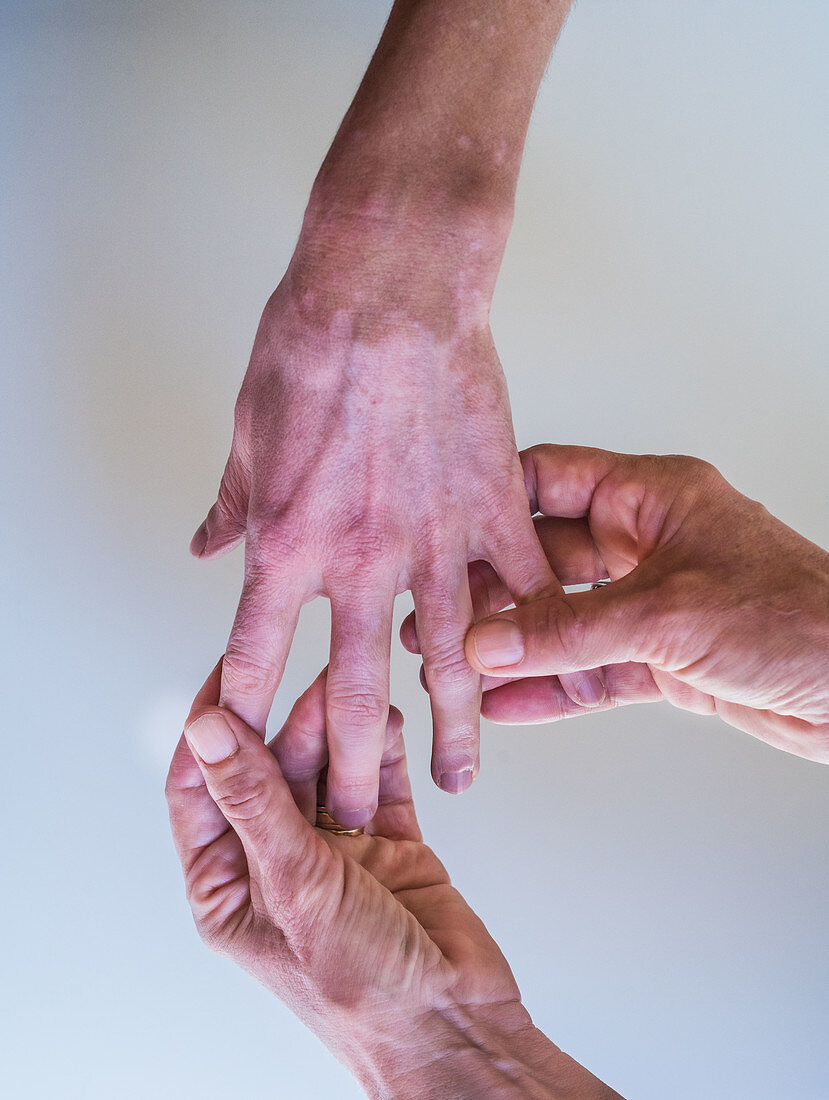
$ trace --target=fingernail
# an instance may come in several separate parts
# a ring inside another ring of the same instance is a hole
[[[524,654],[523,638],[520,630],[514,622],[502,619],[483,623],[473,629],[473,642],[475,651],[482,665],[492,669],[515,664],[523,658]]]
[[[190,553],[196,557],[200,557],[204,550],[207,542],[207,531],[206,522],[203,522],[192,538],[190,546]]]
[[[595,706],[604,702],[607,695],[607,689],[603,676],[598,672],[590,672],[579,684],[577,690],[580,704],[587,706]]]
[[[335,807],[329,807],[329,812],[340,827],[347,829],[354,829],[364,827],[373,817],[375,812],[373,808],[361,808],[353,810],[339,809]]]
[[[439,785],[441,789],[448,793],[456,794],[464,791],[470,787],[473,781],[473,773],[471,769],[466,769],[458,772],[449,772],[441,774],[439,778]]]
[[[210,712],[198,718],[185,729],[185,737],[192,750],[207,764],[216,764],[230,757],[238,748],[238,742],[232,729],[222,716],[215,712]]]

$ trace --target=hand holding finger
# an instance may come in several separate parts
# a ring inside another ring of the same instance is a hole
[[[655,631],[659,623],[654,604],[637,575],[593,591],[544,597],[490,617],[473,626],[466,638],[466,653],[471,665],[484,673],[514,677],[572,674],[590,677],[592,670],[604,665],[647,661],[658,641]]]
[[[258,889],[267,891],[269,903],[277,908],[296,894],[297,883],[303,883],[312,867],[325,857],[326,848],[319,835],[302,817],[273,755],[254,731],[233,714],[213,705],[196,711],[185,729],[185,738],[202,773],[210,796],[240,841]]]

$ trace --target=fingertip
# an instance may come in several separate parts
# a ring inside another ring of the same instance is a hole
[[[465,769],[455,772],[445,772],[438,776],[437,780],[437,784],[445,793],[456,794],[462,793],[470,787],[474,780],[473,769]]]
[[[570,698],[576,703],[586,708],[594,708],[603,706],[607,699],[607,687],[605,678],[602,668],[589,671],[581,676],[577,674],[561,675],[560,679],[562,686]]]
[[[413,654],[419,654],[421,651],[417,633],[415,612],[411,612],[402,622],[399,633],[400,640],[404,648],[409,652]]]

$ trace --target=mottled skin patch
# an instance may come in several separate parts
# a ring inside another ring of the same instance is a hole
[[[518,171],[535,93],[568,3],[519,0],[507,5],[491,0],[398,0],[374,57],[314,184],[296,251],[284,278],[265,308],[237,405],[233,443],[217,501],[193,541],[194,553],[210,557],[246,538],[245,586],[227,648],[222,701],[261,731],[282,674],[300,604],[322,593],[332,605],[329,691],[330,797],[337,814],[365,819],[376,799],[379,739],[388,697],[391,610],[395,593],[410,588],[420,612],[435,731],[432,771],[437,781],[453,791],[477,773],[480,683],[463,656],[463,639],[472,613],[465,568],[472,557],[491,561],[518,600],[557,587],[532,529],[513,432],[505,380],[489,331],[490,302],[510,226]]]

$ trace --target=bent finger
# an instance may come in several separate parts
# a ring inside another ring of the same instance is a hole
[[[232,452],[222,476],[216,500],[191,540],[190,553],[201,559],[211,559],[226,553],[241,541],[245,534],[249,501],[248,488],[248,476]]]
[[[528,514],[493,535],[493,546],[489,559],[509,590],[517,608],[543,602],[544,597],[563,598],[563,586],[552,569],[535,531],[532,521]],[[592,662],[575,670],[560,670],[560,684],[576,704],[582,706],[596,706],[604,700],[606,688],[600,662]],[[521,659],[521,655],[514,645],[511,652],[504,654],[513,658],[512,663]],[[502,640],[505,647],[509,646],[512,636],[502,630]],[[480,663],[469,662],[480,671],[494,671],[493,668],[482,668]],[[591,669],[588,673],[582,673],[581,668]],[[578,675],[570,675],[571,671],[577,671]]]
[[[573,518],[586,516],[589,512],[594,492],[599,483],[613,470],[629,462],[633,456],[587,447],[547,444],[540,444],[520,452],[527,494],[532,512],[539,511],[545,515]]]
[[[573,520],[539,515],[534,521],[536,535],[553,573],[562,585],[578,585],[607,579],[608,572],[585,518]],[[485,561],[472,561],[468,568],[469,583],[475,621],[503,609],[513,602],[510,592],[491,564]],[[421,653],[417,630],[416,614],[413,610],[404,620],[400,629],[400,639],[407,651],[417,654]]]
[[[394,840],[414,840],[419,842],[422,838],[416,816],[408,773],[403,731],[403,716],[397,708],[391,706],[386,729],[384,750],[381,762],[377,810],[368,830],[372,834]]]
[[[201,770],[182,733],[172,758],[166,782],[165,793],[174,843],[186,876],[203,850],[229,830],[227,822],[210,795]],[[190,712],[191,717],[198,709],[217,703],[218,699],[222,663],[220,659],[197,695]]]
[[[251,875],[259,887],[276,906],[288,905],[305,883],[316,861],[325,859],[326,847],[299,811],[274,757],[255,732],[231,712],[212,706],[197,711],[185,729],[185,738],[203,774],[209,794],[242,843]]]
[[[547,723],[629,704],[660,701],[663,697],[646,664],[629,663],[605,666],[606,696],[602,703],[593,707],[583,707],[574,702],[561,686],[558,676],[532,677],[510,681],[484,692],[482,703],[482,715],[489,720],[501,724],[530,724]]]
[[[537,537],[554,575],[562,586],[567,586],[591,583],[608,578],[608,569],[602,558],[586,519],[563,519],[556,517],[540,516],[535,518],[534,525]]]
[[[313,825],[316,819],[317,787],[320,774],[329,761],[326,734],[325,698],[327,671],[326,667],[296,701],[283,726],[269,746],[276,757],[283,775],[303,816]]]

